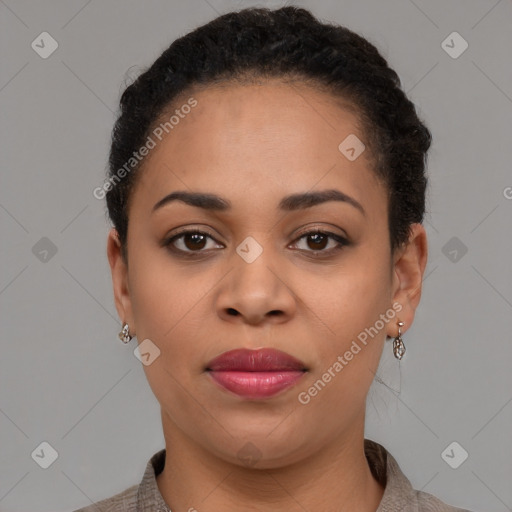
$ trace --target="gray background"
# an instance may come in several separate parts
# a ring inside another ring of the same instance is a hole
[[[258,3],[215,0],[167,1],[74,0],[37,2],[0,0],[1,73],[0,86],[2,169],[0,195],[1,255],[0,291],[1,331],[0,388],[0,511],[67,511],[117,493],[140,480],[148,458],[164,445],[158,406],[134,353],[135,339],[126,347],[116,338],[121,324],[115,311],[105,250],[107,230],[103,202],[93,198],[92,190],[103,183],[111,128],[123,83],[150,63],[177,37],[221,13],[251,5],[278,7],[278,2]],[[402,78],[404,87],[435,136],[429,159],[430,184],[427,221],[430,253],[422,299],[414,324],[404,338],[408,352],[399,366],[387,343],[380,373],[383,383],[375,382],[369,394],[366,436],[383,444],[394,455],[415,488],[429,492],[454,505],[487,512],[512,510],[512,388],[511,384],[512,280],[510,222],[512,218],[511,128],[512,114],[512,2],[508,0],[389,0],[297,1],[321,18],[348,26],[374,42]],[[440,455],[455,440],[469,453],[468,460],[453,470]],[[49,469],[42,469],[30,455],[45,440],[59,453]],[[46,30],[60,45],[50,57],[42,59],[30,45]],[[455,30],[470,44],[458,58],[452,58],[440,44]]]

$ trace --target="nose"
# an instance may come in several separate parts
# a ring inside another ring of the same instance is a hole
[[[287,281],[285,272],[277,267],[270,259],[269,251],[265,251],[254,261],[248,263],[235,254],[233,260],[233,270],[229,272],[224,280],[216,298],[216,305],[219,316],[224,320],[232,322],[239,322],[254,325],[266,322],[275,323],[283,323],[292,318],[296,310],[296,301],[295,296]]]

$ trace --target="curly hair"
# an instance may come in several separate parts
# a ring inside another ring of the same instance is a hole
[[[385,185],[387,190],[389,239],[392,252],[409,239],[411,223],[422,223],[425,210],[427,152],[433,140],[430,131],[419,118],[414,105],[402,90],[399,76],[369,41],[345,27],[321,22],[306,9],[288,6],[279,9],[249,8],[222,15],[174,41],[149,68],[124,90],[120,100],[120,112],[112,132],[108,177],[111,181],[144,142],[153,127],[177,99],[195,87],[205,87],[223,82],[253,82],[270,78],[300,81],[331,93],[358,113],[375,174]],[[123,256],[127,262],[126,250],[129,200],[142,164],[138,164],[132,171],[107,190],[106,199],[109,216],[119,235]]]

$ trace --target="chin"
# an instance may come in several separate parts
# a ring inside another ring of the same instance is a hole
[[[210,446],[203,444],[204,448],[229,463],[252,469],[273,469],[288,466],[301,461],[319,449],[311,445],[311,436],[304,435],[295,429],[295,435],[288,429],[283,429],[278,433],[272,431],[275,427],[275,423],[271,428],[262,428],[258,432],[252,428],[251,432],[230,430],[234,437],[224,436],[222,440],[210,440]]]

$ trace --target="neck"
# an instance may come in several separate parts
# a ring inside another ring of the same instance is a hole
[[[176,427],[166,415],[162,412],[166,449],[165,469],[157,476],[157,484],[164,499],[173,512],[211,512],[221,510],[228,512],[240,510],[274,512],[285,510],[294,511],[314,510],[318,512],[347,511],[376,512],[385,488],[376,481],[372,474],[364,453],[364,417],[361,426],[352,433],[311,456],[296,463],[277,468],[261,469],[240,466],[226,461],[205,450]]]

